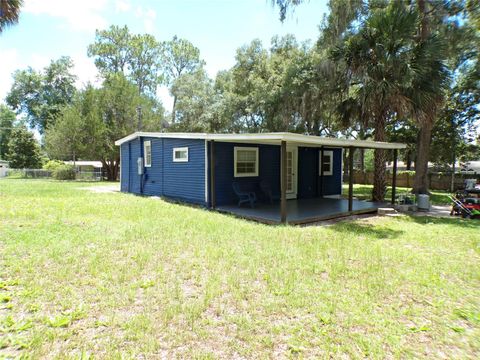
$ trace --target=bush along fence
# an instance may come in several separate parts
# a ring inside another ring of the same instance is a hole
[[[7,175],[9,177],[16,178],[35,179],[50,178],[58,180],[68,180],[91,181],[100,181],[103,179],[102,170],[82,171],[76,171],[72,168],[68,167],[61,167],[53,170],[37,169],[9,169]]]
[[[449,191],[451,187],[451,173],[428,173],[429,188],[432,190],[444,190]],[[413,187],[415,174],[415,171],[401,171],[397,173],[396,186],[409,188]],[[373,172],[368,172],[354,171],[354,183],[359,184],[373,184]],[[454,186],[455,190],[464,188],[465,184],[465,179],[473,179],[480,180],[480,174],[455,174],[455,179]],[[392,173],[387,173],[386,178],[387,184],[391,184],[392,180]]]

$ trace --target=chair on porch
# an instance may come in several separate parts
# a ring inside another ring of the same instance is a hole
[[[266,180],[262,179],[259,184],[260,189],[262,192],[266,200],[271,204],[273,203],[273,198],[272,191],[270,185]]]
[[[255,192],[242,190],[239,183],[237,182],[233,182],[232,185],[233,189],[235,193],[239,199],[238,204],[239,208],[243,203],[249,203],[251,208],[254,208],[256,203],[257,199]]]

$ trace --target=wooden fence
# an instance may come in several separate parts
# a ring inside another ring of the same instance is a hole
[[[434,190],[450,190],[451,182],[451,174],[437,173],[428,173],[429,189]],[[409,188],[413,187],[414,181],[414,172],[399,172],[397,175],[397,186]],[[373,184],[373,172],[368,172],[354,171],[354,183],[359,184]],[[463,188],[465,179],[477,179],[477,183],[480,179],[480,174],[455,174],[455,189],[459,189]],[[387,172],[387,181],[390,186],[392,180],[392,174]]]

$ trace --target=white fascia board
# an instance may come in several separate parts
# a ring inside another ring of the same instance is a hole
[[[317,136],[297,134],[281,132],[277,133],[256,133],[234,134],[217,134],[195,133],[170,133],[148,132],[136,132],[116,141],[114,144],[118,146],[124,143],[132,140],[138,137],[167,138],[194,139],[198,139],[213,140],[223,142],[247,142],[251,143],[268,142],[277,142],[286,141],[297,145],[316,146],[347,147],[352,147],[378,149],[405,149],[407,144],[369,141],[365,140],[343,139],[319,137]]]
[[[170,138],[193,139],[206,139],[208,134],[202,133],[171,133],[149,132],[136,132],[114,142],[118,146],[124,143],[132,140],[138,137],[164,138]]]

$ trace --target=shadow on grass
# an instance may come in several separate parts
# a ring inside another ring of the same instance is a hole
[[[416,223],[426,225],[424,224],[446,225],[450,225],[457,226],[463,228],[468,227],[466,228],[471,228],[480,229],[480,219],[464,219],[459,216],[445,217],[422,216],[414,215],[407,215],[410,220]]]
[[[355,223],[343,222],[334,225],[330,227],[333,231],[337,231],[343,233],[348,233],[356,235],[364,235],[372,237],[379,239],[392,239],[400,237],[404,232],[403,230],[395,230],[387,228],[382,228],[369,224],[363,224]]]

